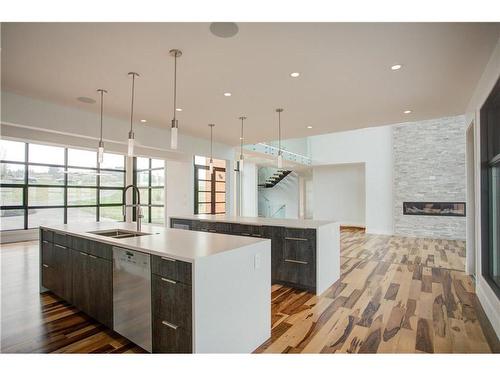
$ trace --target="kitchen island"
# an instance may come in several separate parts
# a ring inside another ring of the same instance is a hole
[[[98,321],[126,337],[149,352],[158,353],[250,353],[271,336],[271,276],[270,241],[265,239],[239,237],[220,234],[196,232],[146,225],[138,233],[134,224],[122,222],[105,222],[72,225],[40,226],[40,292],[51,291]]]
[[[272,282],[288,285],[296,288],[310,291],[320,295],[340,278],[340,227],[339,223],[327,221],[300,219],[282,219],[255,217],[243,217],[237,216],[197,214],[199,215],[171,216],[170,221],[171,228],[186,229],[194,231],[221,233],[245,237],[266,238],[271,240],[271,265]]]

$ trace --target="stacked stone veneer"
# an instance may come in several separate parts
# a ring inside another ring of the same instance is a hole
[[[393,125],[394,199],[394,231],[395,235],[450,239],[466,239],[466,217],[461,217],[407,215],[403,215],[403,201],[428,202],[466,202],[466,128],[464,116],[458,116],[411,123]]]

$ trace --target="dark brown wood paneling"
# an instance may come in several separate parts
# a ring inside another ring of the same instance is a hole
[[[191,331],[192,327],[192,291],[191,286],[162,277],[156,275],[152,275],[152,309],[153,317],[169,322],[184,329]]]
[[[68,240],[69,236],[63,233],[55,232],[54,231],[53,237],[53,241],[56,245],[57,244],[64,246],[70,246],[70,244],[68,242]]]
[[[95,256],[90,254],[88,256],[89,272],[88,276],[89,290],[89,309],[88,314],[98,321],[111,328],[113,327],[113,313],[112,262]]]
[[[72,302],[72,263],[71,254],[72,250],[67,247],[58,244],[54,244],[53,249],[55,264],[55,268],[57,273],[57,277],[56,288],[53,292],[62,298],[69,302]]]
[[[152,273],[172,280],[186,284],[191,285],[192,281],[192,276],[191,263],[180,261],[174,259],[163,257],[155,256],[151,256],[152,264]]]
[[[152,325],[153,327],[153,353],[192,353],[192,335],[190,331],[180,328],[175,329],[165,325],[161,319],[153,319]]]
[[[88,277],[90,271],[88,254],[77,250],[72,250],[71,254],[72,262],[72,286],[73,304],[82,311],[88,313],[90,306],[90,286]]]
[[[42,229],[41,232],[41,239],[44,241],[53,242],[53,232],[49,230]]]
[[[44,241],[42,241],[41,244],[41,260],[42,264],[45,264],[51,266],[55,266],[53,243]]]

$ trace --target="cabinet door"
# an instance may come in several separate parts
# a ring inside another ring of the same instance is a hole
[[[280,227],[262,226],[262,237],[266,238],[271,240],[271,277],[273,282],[280,280],[280,268],[283,262],[283,245],[284,229]]]
[[[192,336],[191,332],[182,328],[172,326],[167,322],[157,318],[153,318],[153,353],[192,353]]]
[[[55,291],[57,288],[57,275],[54,256],[54,251],[52,243],[44,240],[42,240],[40,244],[40,256],[41,270],[40,268],[41,276],[41,280],[42,286],[46,288],[55,293]]]
[[[192,291],[191,286],[163,277],[153,274],[152,281],[153,349],[154,353],[192,353]]]
[[[73,303],[78,309],[86,313],[89,313],[90,302],[89,281],[89,259],[88,254],[75,250],[71,250],[72,264],[72,281]]]
[[[113,308],[112,285],[112,262],[104,259],[99,258],[93,255],[88,255],[88,259],[89,271],[88,275],[89,305],[88,314],[98,321],[111,328],[113,327]]]
[[[68,302],[72,302],[72,268],[71,251],[68,247],[62,246],[58,244],[54,244],[53,249],[55,268],[57,273],[56,290],[53,292]]]
[[[314,290],[316,281],[316,237],[315,230],[309,229],[292,229],[286,228],[283,246],[282,263],[279,268],[279,278],[284,281]]]

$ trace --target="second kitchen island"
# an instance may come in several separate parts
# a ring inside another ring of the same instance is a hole
[[[286,219],[199,214],[198,215],[174,216],[170,218],[170,227],[197,231],[228,234],[238,236],[271,239],[271,266],[272,282],[291,286],[296,288],[310,291],[320,295],[340,278],[340,226],[338,222],[301,219]]]
[[[269,240],[187,231],[147,225],[137,232],[134,224],[118,222],[44,226],[40,228],[40,292],[49,290],[98,321],[150,352],[161,353],[250,353],[271,336],[271,265]]]

